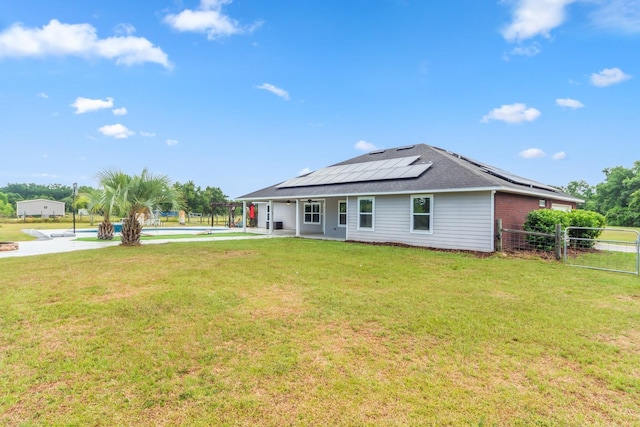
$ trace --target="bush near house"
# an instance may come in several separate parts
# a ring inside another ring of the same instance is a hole
[[[581,210],[574,210],[569,212],[547,209],[540,209],[529,212],[527,219],[523,227],[525,231],[530,231],[553,234],[555,233],[556,224],[560,224],[563,231],[568,227],[583,227],[588,229],[575,229],[570,231],[569,236],[573,238],[588,239],[596,239],[602,232],[601,228],[605,226],[606,220],[604,216],[596,212]],[[553,238],[537,236],[528,236],[529,242],[535,245],[536,249],[548,251],[553,250],[555,243]],[[591,248],[595,242],[591,241],[583,241],[578,241],[580,248]]]

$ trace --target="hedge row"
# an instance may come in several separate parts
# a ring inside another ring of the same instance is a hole
[[[555,232],[556,224],[560,224],[563,230],[569,227],[583,227],[588,229],[571,229],[568,237],[584,239],[596,239],[601,233],[601,228],[605,226],[606,221],[604,216],[596,212],[581,210],[573,210],[569,212],[547,209],[540,209],[529,212],[525,223],[523,227],[525,231],[531,231],[554,234]],[[535,245],[537,249],[544,250],[552,250],[555,243],[548,238],[531,236],[528,240]],[[593,246],[594,241],[585,241],[579,240],[578,243],[580,248],[589,248]]]

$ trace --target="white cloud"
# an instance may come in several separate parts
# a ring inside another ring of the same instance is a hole
[[[0,59],[6,57],[32,57],[39,58],[49,56],[76,56],[86,58],[98,57],[115,60],[116,64],[132,65],[147,62],[158,63],[167,68],[171,67],[168,57],[160,48],[155,46],[145,38],[130,36],[115,36],[102,39],[98,39],[96,28],[89,24],[65,24],[54,19],[41,28],[25,28],[22,24],[17,23],[0,33]]]
[[[512,49],[509,54],[511,56],[525,56],[532,57],[538,55],[541,51],[539,43],[534,43],[528,46],[519,46]]]
[[[290,99],[288,92],[280,88],[268,83],[264,83],[256,88],[266,90],[286,100]]]
[[[170,146],[174,146],[178,144],[179,142],[177,140],[173,139],[167,139],[166,142],[167,145]]]
[[[372,143],[362,140],[358,141],[354,146],[357,150],[359,150],[367,152],[372,151],[377,149],[377,147]]]
[[[518,42],[541,35],[541,36],[549,38],[551,30],[561,25],[565,20],[567,6],[576,0],[516,0],[513,12],[513,17],[512,21],[502,32],[503,37],[510,42]]]
[[[567,156],[565,152],[563,151],[555,153],[552,157],[554,161],[555,160],[562,160],[566,158]]]
[[[91,99],[82,97],[78,97],[70,106],[76,109],[75,114],[81,114],[85,113],[113,107],[113,99],[109,97],[105,100],[97,99]]]
[[[546,156],[545,152],[538,148],[530,148],[519,153],[519,156],[524,158],[527,159],[537,158],[541,158]]]
[[[212,40],[237,34],[250,33],[260,26],[262,22],[258,22],[248,27],[243,27],[235,20],[222,12],[222,5],[230,4],[233,0],[202,0],[199,7],[195,10],[186,9],[178,14],[168,14],[163,21],[178,31],[185,32],[196,32],[206,34],[208,39]]]
[[[150,132],[140,131],[139,134],[144,137],[152,137],[156,136],[156,134],[152,132]]]
[[[608,0],[603,3],[601,8],[592,13],[591,17],[597,26],[604,28],[612,29],[629,33],[640,33],[640,1],[636,0]]]
[[[121,124],[116,124],[112,125],[106,125],[99,128],[98,131],[104,135],[113,137],[117,139],[122,139],[126,138],[135,134],[135,132],[131,131],[125,126]]]
[[[558,106],[576,109],[585,107],[583,103],[577,100],[569,98],[565,98],[563,99],[556,99],[556,103]]]
[[[594,85],[600,87],[604,87],[623,82],[631,78],[631,76],[624,73],[621,69],[617,68],[611,68],[609,69],[604,69],[597,73],[592,73],[590,77],[590,82]]]
[[[112,110],[113,114],[116,115],[120,116],[121,115],[126,115],[128,111],[127,110],[125,107],[120,107],[122,108],[117,108]]]
[[[44,92],[42,92],[37,95],[37,96],[44,99],[48,99],[50,97]]]
[[[134,26],[130,24],[123,23],[119,24],[115,27],[114,32],[119,35],[124,35],[129,36],[135,34],[136,30]]]
[[[481,122],[487,123],[493,120],[501,121],[512,124],[526,122],[530,122],[536,120],[541,115],[540,111],[534,108],[529,108],[524,104],[518,103],[507,105],[503,105],[499,108],[495,108],[482,118]]]
[[[301,176],[306,175],[312,172],[312,170],[307,167],[306,167],[299,171],[297,176]]]

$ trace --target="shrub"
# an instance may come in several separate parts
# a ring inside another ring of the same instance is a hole
[[[596,239],[601,233],[601,229],[606,224],[606,220],[604,216],[596,212],[581,210],[574,210],[569,212],[547,209],[540,209],[529,212],[523,228],[527,231],[539,232],[553,234],[555,233],[556,224],[560,224],[563,231],[568,227],[583,227],[588,229],[574,229],[569,231],[569,237],[584,239]],[[555,243],[554,238],[538,236],[528,236],[527,241],[534,245],[536,249],[541,250],[549,251],[554,249]],[[579,248],[591,248],[595,243],[591,240],[581,240],[577,242]]]
[[[569,215],[571,222],[570,226],[575,227],[583,227],[588,229],[576,229],[570,230],[569,237],[584,239],[595,239],[600,236],[602,231],[601,228],[605,226],[606,220],[604,216],[596,212],[581,210],[576,210],[569,213]],[[593,247],[594,243],[592,240],[583,241],[576,241],[577,246],[583,248],[588,248]]]
[[[560,224],[563,230],[570,225],[570,221],[566,212],[548,209],[540,209],[529,212],[522,228],[526,231],[530,231],[544,233],[555,234],[556,224]],[[551,251],[555,248],[555,237],[532,236],[528,235],[527,242],[532,245],[538,250]]]

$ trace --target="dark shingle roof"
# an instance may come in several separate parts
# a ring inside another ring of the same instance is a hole
[[[294,187],[278,187],[279,183],[251,193],[241,196],[241,200],[304,198],[316,198],[321,197],[425,192],[494,190],[526,194],[575,202],[583,201],[544,184],[520,177],[499,169],[447,151],[443,149],[423,144],[374,151],[333,165],[336,166],[413,156],[421,156],[412,164],[432,163],[431,167],[416,178],[396,179],[359,182],[352,182]]]

